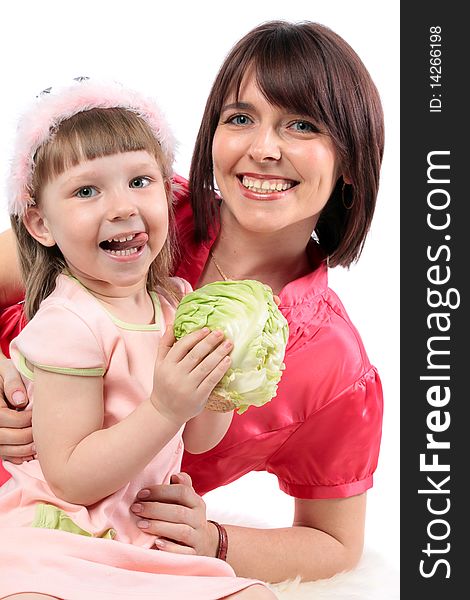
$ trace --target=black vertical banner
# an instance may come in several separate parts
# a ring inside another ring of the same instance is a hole
[[[470,223],[470,142],[468,82],[470,29],[463,13],[464,2],[432,0],[421,4],[401,2],[401,184],[401,579],[401,598],[434,600],[469,597],[470,552],[467,540],[470,536],[470,496],[466,489],[470,474],[470,421],[468,417],[470,368],[468,299]]]

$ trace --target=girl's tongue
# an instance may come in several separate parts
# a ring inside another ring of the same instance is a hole
[[[144,245],[148,240],[148,235],[144,231],[133,236],[132,239],[123,241],[116,241],[118,238],[104,241],[100,243],[100,247],[105,250],[114,251],[123,251],[134,248],[138,249]]]

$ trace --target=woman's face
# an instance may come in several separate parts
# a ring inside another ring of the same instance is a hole
[[[274,232],[301,222],[312,232],[320,214],[331,194],[340,173],[335,150],[331,139],[318,131],[307,115],[292,113],[269,103],[260,90],[253,75],[247,75],[241,84],[238,102],[232,93],[225,101],[214,137],[212,150],[215,178],[223,200],[223,210],[228,210],[242,228],[254,232]]]

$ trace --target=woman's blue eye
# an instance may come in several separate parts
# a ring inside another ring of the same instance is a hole
[[[303,133],[309,133],[316,132],[317,130],[312,124],[307,121],[299,120],[291,124],[290,127],[296,131]]]
[[[142,188],[147,187],[150,183],[150,182],[149,178],[145,177],[136,177],[130,181],[130,187],[133,188]]]
[[[80,198],[84,198],[84,199],[93,197],[98,193],[96,189],[94,187],[90,186],[86,186],[81,188],[76,192],[76,196]]]
[[[248,125],[250,122],[251,124],[251,120],[248,116],[244,115],[234,115],[236,116],[229,118],[228,122],[235,125]]]

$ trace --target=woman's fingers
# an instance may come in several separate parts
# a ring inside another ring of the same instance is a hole
[[[164,539],[159,537],[155,540],[154,544],[157,549],[167,552],[188,555],[195,555],[196,551],[194,547],[179,544],[169,539]]]
[[[29,432],[25,433],[30,436],[32,441],[31,427],[32,417],[32,411],[30,410],[21,411],[13,410],[11,408],[4,406],[0,406],[0,444],[5,443],[3,435],[8,435],[8,429],[17,429],[19,430],[29,428]],[[20,435],[20,432],[15,432],[14,435]],[[27,443],[25,442],[17,442],[20,443]]]
[[[16,408],[26,407],[28,400],[25,387],[19,374],[11,360],[7,359],[2,355],[0,362],[0,406],[6,406],[5,399],[7,400],[10,405]]]
[[[197,541],[197,533],[196,529],[189,525],[156,520],[150,521],[142,520],[137,522],[137,524],[142,530],[158,537],[173,541],[177,544],[181,544],[185,546],[195,548]]]
[[[14,410],[9,407],[5,401],[0,400],[0,459],[20,464],[25,460],[30,460],[35,453],[32,434],[31,419],[32,414],[31,410]]]
[[[32,460],[36,457],[35,456],[29,455],[23,455],[19,458],[12,456],[4,456],[0,455],[1,459],[5,462],[10,462],[17,465],[23,464],[23,462]]]
[[[180,473],[172,476],[172,481],[179,481],[176,483],[151,486],[138,493],[135,503],[130,507],[133,513],[144,519],[156,520],[188,525],[195,528],[201,520],[205,520],[205,504],[201,497],[193,490],[190,476],[185,473]],[[204,519],[200,519],[203,513]]]
[[[0,447],[5,446],[23,446],[28,445],[33,443],[32,427],[27,427],[19,429],[9,428],[4,428],[0,429]]]
[[[14,446],[8,445],[0,445],[0,459],[6,461],[15,462],[16,464],[20,464],[25,461],[28,461],[33,459],[36,451],[33,443],[30,444]]]
[[[203,500],[194,490],[191,485],[186,482],[179,484],[165,484],[150,486],[139,492],[135,501],[149,505],[154,502],[159,503],[163,503],[176,504],[190,508],[196,508],[203,504]],[[190,479],[189,475],[186,476]],[[150,514],[148,515],[152,518]]]
[[[211,545],[210,533],[206,515],[206,507],[204,501],[193,489],[190,476],[185,473],[179,473],[172,476],[170,485],[162,485],[150,486],[138,494],[135,504],[130,508],[138,519],[137,524],[142,530],[159,537],[155,543],[157,548],[170,552],[188,554],[213,555]]]
[[[192,488],[192,480],[189,474],[185,472],[179,472],[181,473],[176,473],[171,476],[170,479],[170,483],[173,484],[182,484]]]
[[[1,422],[0,433],[0,459],[5,460],[19,464],[26,460],[31,460],[36,451],[33,443],[31,423],[31,411],[21,412],[14,411],[8,408],[2,408],[0,411]]]

